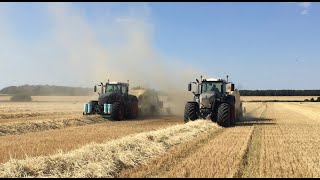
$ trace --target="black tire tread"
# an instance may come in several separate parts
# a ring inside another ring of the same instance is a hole
[[[120,120],[119,112],[121,107],[121,106],[120,102],[116,102],[112,104],[111,119],[114,120]]]
[[[138,102],[132,102],[130,109],[130,112],[129,119],[136,119],[137,117],[137,115],[138,111],[137,113],[133,113],[133,108],[138,108]]]
[[[230,126],[231,116],[230,105],[226,103],[222,103],[218,108],[218,110],[217,123],[221,126],[225,127],[229,127]]]
[[[197,118],[198,120],[198,116],[197,114],[198,110],[198,106],[197,103],[192,103],[188,102],[185,106],[184,117],[184,121],[187,122],[191,120],[192,121],[196,120]]]

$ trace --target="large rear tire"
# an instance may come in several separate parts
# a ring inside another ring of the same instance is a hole
[[[124,117],[124,109],[120,102],[116,102],[112,104],[111,119],[114,120],[122,120]]]
[[[185,106],[184,115],[184,120],[186,123],[190,121],[190,120],[193,121],[197,119],[198,119],[198,114],[197,114],[199,110],[199,107],[197,103],[188,102]]]
[[[129,118],[132,119],[136,119],[138,115],[138,102],[132,102],[130,112]]]
[[[135,96],[129,95],[127,101],[128,101],[126,109],[126,112],[124,118],[127,119],[136,119],[138,115],[138,98]]]
[[[217,122],[220,126],[226,127],[229,127],[231,123],[231,109],[229,104],[227,103],[223,103],[218,107],[218,111]]]

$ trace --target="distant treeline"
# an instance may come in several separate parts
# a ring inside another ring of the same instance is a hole
[[[21,86],[11,86],[4,88],[0,90],[0,94],[7,94],[12,95],[23,94],[33,96],[87,96],[94,95],[93,88],[71,87],[65,86],[43,85],[23,85]],[[320,90],[239,90],[241,96],[320,96]],[[134,87],[131,89],[139,89],[142,87]],[[160,92],[164,94],[166,93],[164,92]]]
[[[39,85],[23,85],[21,86],[11,86],[4,88],[0,90],[0,94],[6,94],[13,95],[22,94],[32,96],[88,96],[93,94],[93,88],[70,87],[63,86]]]
[[[239,90],[241,96],[320,96],[320,90]]]
[[[317,99],[312,98],[309,100],[310,99],[300,100],[255,100],[243,101],[246,102],[320,102],[320,97],[316,98]]]

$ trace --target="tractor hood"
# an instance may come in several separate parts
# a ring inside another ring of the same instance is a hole
[[[122,97],[120,93],[110,92],[106,92],[108,93],[101,94],[98,99],[98,104],[101,105],[106,104],[104,103],[110,104],[114,103],[116,101],[121,101],[122,99]]]
[[[201,107],[206,108],[210,108],[212,103],[213,105],[216,99],[216,96],[218,96],[218,94],[214,92],[206,92],[201,94],[200,95],[200,101]]]
[[[205,99],[205,98],[209,99],[210,98],[214,98],[214,96],[218,95],[214,92],[207,92],[205,93],[200,94],[200,99]]]

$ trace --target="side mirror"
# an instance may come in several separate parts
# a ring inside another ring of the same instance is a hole
[[[97,87],[95,85],[94,87],[94,92],[98,91],[97,90]]]
[[[188,91],[191,91],[191,83],[189,83],[188,86]]]
[[[231,84],[231,91],[234,91],[234,84]]]

